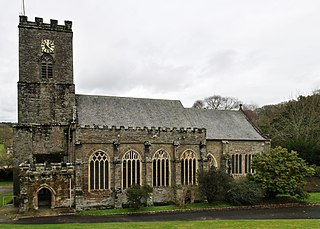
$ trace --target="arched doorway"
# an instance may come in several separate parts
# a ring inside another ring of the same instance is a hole
[[[50,190],[46,188],[43,188],[38,191],[38,206],[39,210],[41,207],[42,209],[47,208],[51,208],[51,206],[52,194]]]

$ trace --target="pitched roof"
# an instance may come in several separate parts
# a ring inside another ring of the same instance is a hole
[[[192,127],[205,128],[207,129],[207,139],[213,139],[236,140],[265,140],[253,125],[249,122],[247,118],[242,111],[226,110],[200,109],[192,108],[185,108],[184,112],[190,122]]]
[[[76,95],[77,114],[78,122],[81,126],[88,125],[110,126],[139,127],[164,127],[171,128],[175,127],[207,128],[207,139],[242,140],[265,140],[248,121],[245,116],[241,111],[233,111],[207,110],[191,108],[184,108],[180,101],[176,100],[167,100],[153,99],[135,98],[88,95]]]

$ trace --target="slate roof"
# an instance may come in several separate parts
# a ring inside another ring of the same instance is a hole
[[[236,140],[265,140],[249,122],[244,114],[240,111],[204,110],[206,109],[184,108],[180,101],[176,100],[147,99],[143,98],[134,98],[90,95],[76,95],[77,114],[78,122],[81,126],[87,125],[112,126],[121,127],[119,126],[130,127],[164,127],[171,128],[175,127],[180,128],[182,127],[187,128],[207,128],[207,139]]]

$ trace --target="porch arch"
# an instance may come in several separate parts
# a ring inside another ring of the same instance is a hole
[[[49,185],[45,184],[43,184],[38,188],[34,197],[34,208],[37,209],[54,208],[55,206],[55,199],[56,193]]]

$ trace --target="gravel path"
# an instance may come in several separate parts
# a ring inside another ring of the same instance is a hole
[[[0,194],[11,192],[13,191],[13,187],[11,186],[0,186]]]

